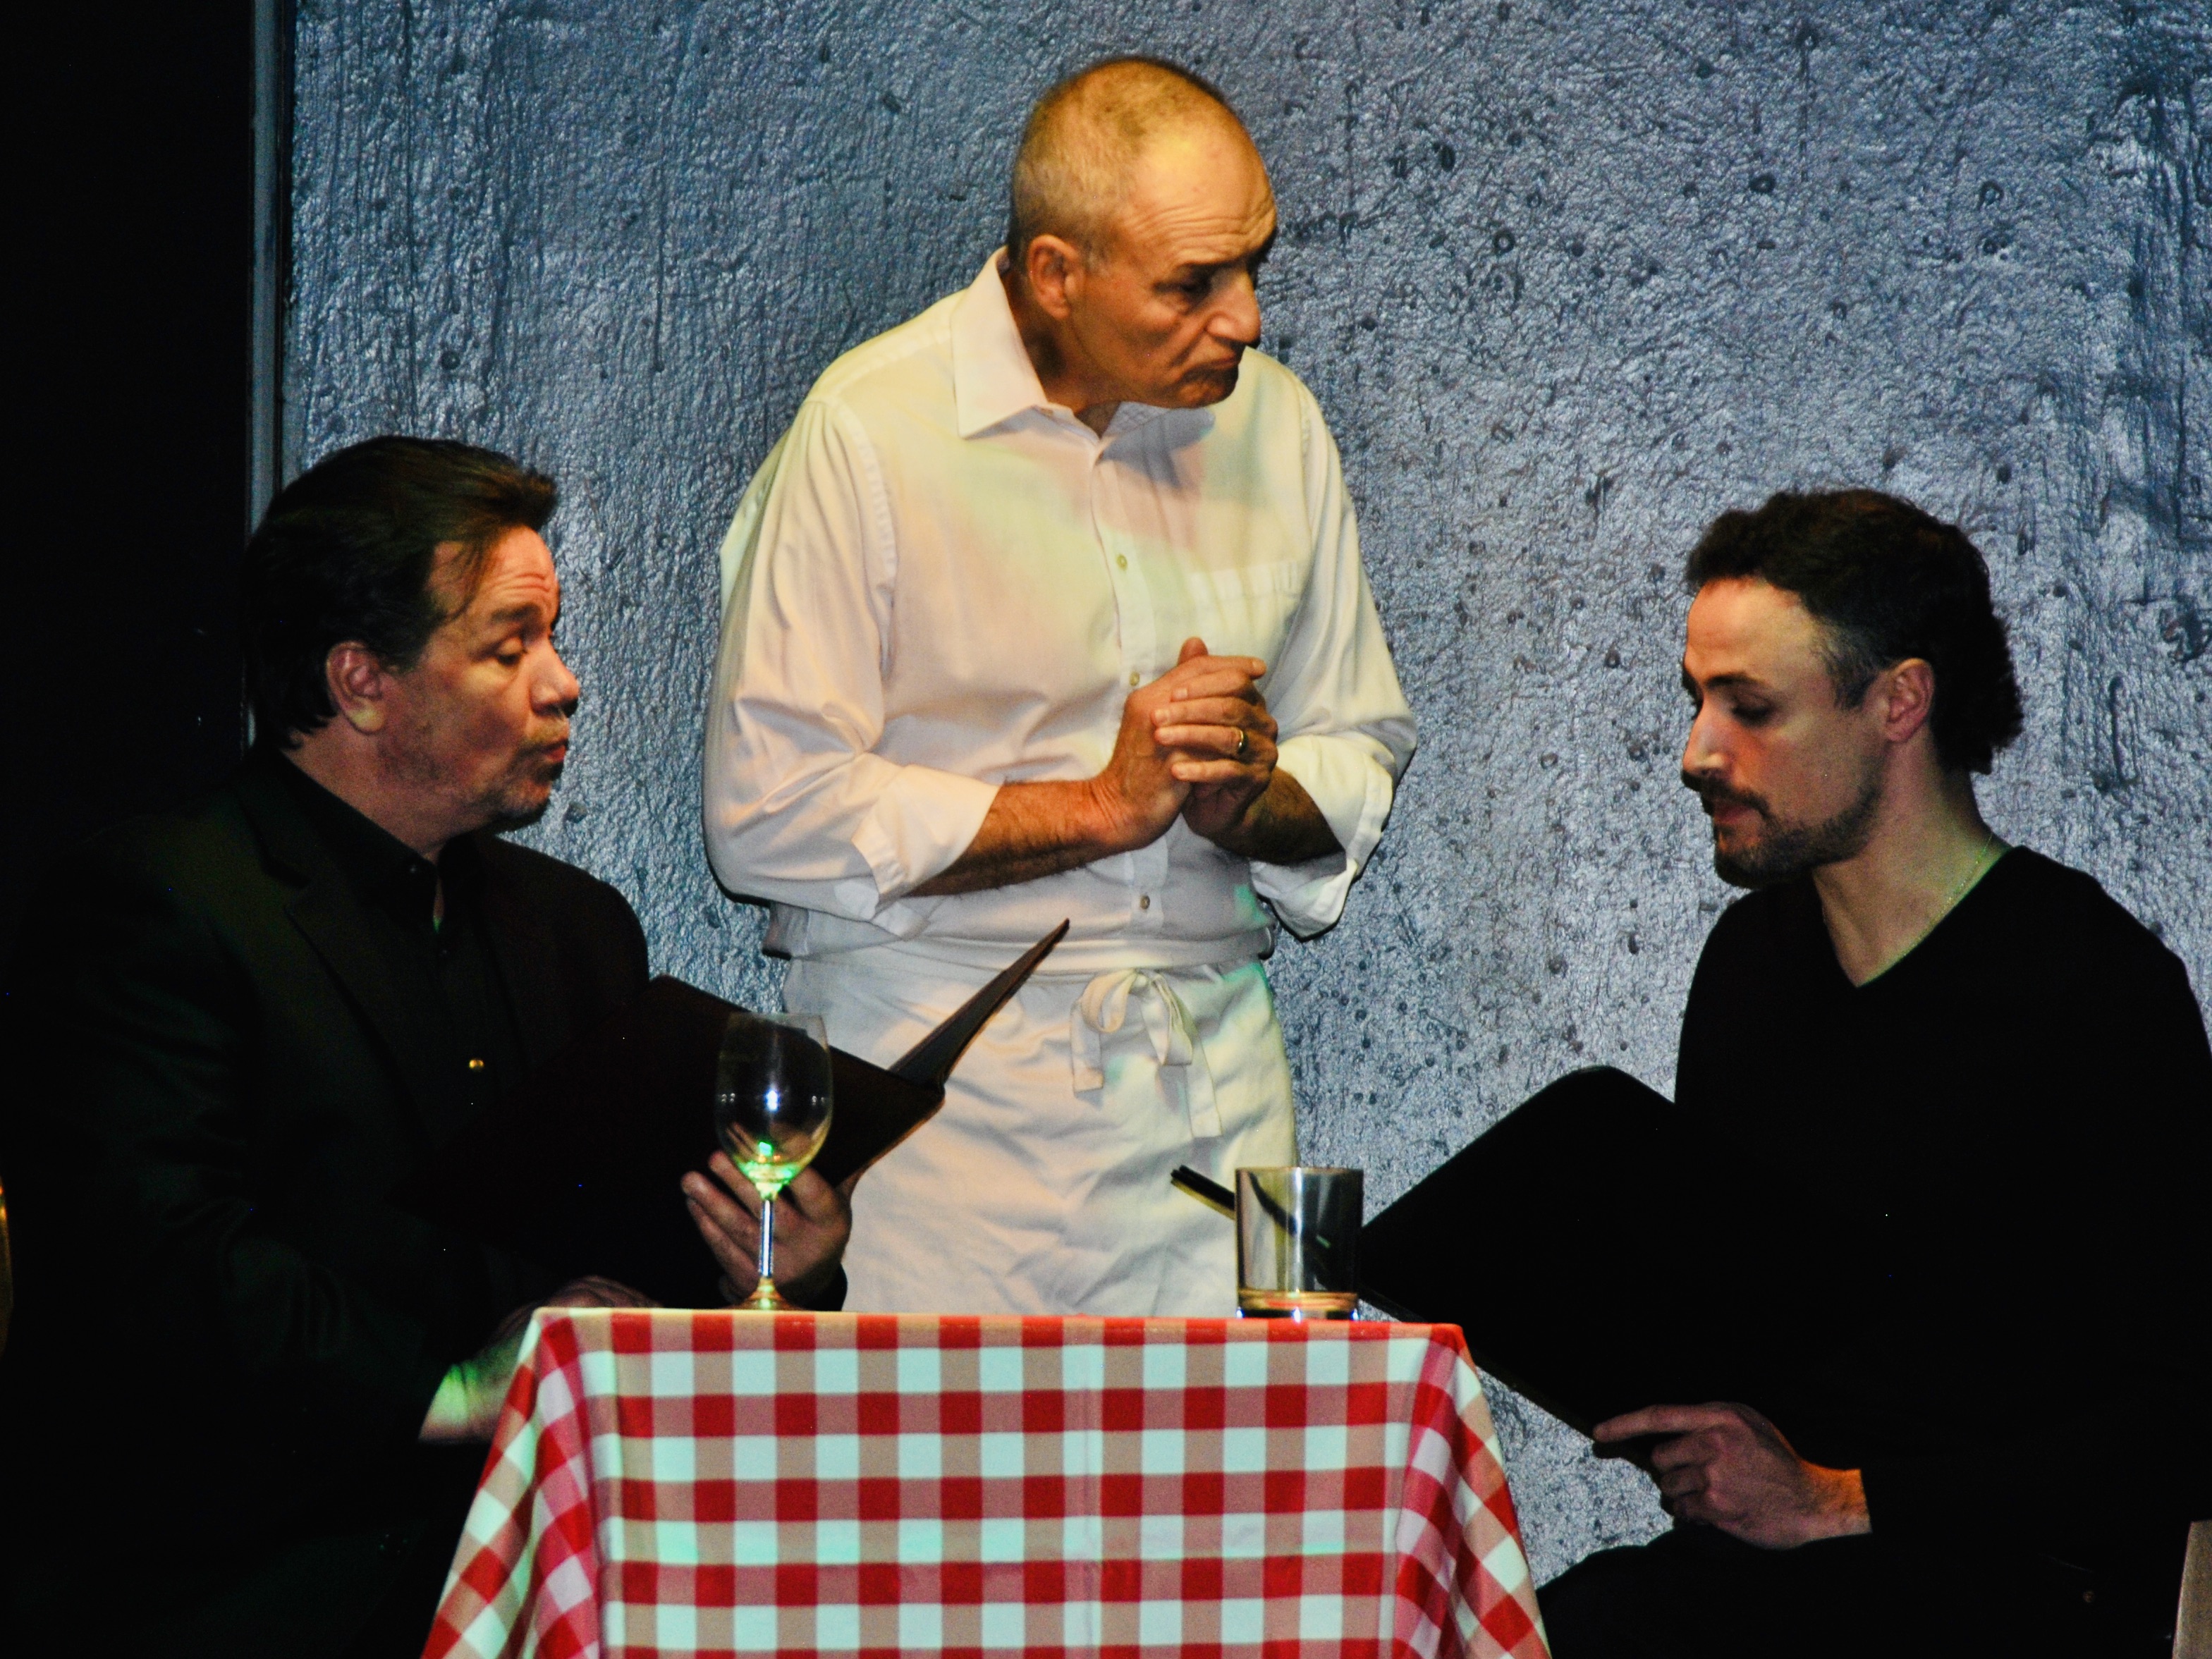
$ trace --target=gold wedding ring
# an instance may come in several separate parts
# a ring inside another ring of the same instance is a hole
[[[1240,761],[1247,757],[1249,747],[1248,735],[1244,731],[1238,730],[1235,753],[1236,758]]]

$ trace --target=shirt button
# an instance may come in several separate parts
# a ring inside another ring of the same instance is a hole
[[[486,1070],[486,1061],[481,1058],[471,1058],[467,1062],[467,1070],[472,1073],[480,1073]]]
[[[1140,677],[1138,672],[1133,671],[1129,676],[1128,683],[1132,688],[1137,687],[1140,683]]]
[[[1149,910],[1152,901],[1150,895],[1144,895],[1139,897],[1139,910]]]
[[[1116,559],[1117,568],[1124,570],[1127,568],[1128,562],[1126,555],[1117,555]]]

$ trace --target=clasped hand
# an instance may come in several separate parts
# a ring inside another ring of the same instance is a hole
[[[1255,684],[1267,666],[1257,658],[1212,656],[1201,638],[1184,641],[1175,669],[1128,695],[1112,757],[1094,781],[1103,814],[1114,829],[1113,839],[1133,848],[1151,844],[1180,815],[1195,833],[1217,842],[1235,833],[1273,782],[1277,756],[1277,727]]]
[[[1649,1437],[1665,1437],[1646,1452],[1615,1452],[1633,1456],[1654,1475],[1668,1512],[1680,1520],[1708,1524],[1754,1546],[1774,1550],[1871,1530],[1860,1473],[1827,1468],[1804,1461],[1771,1422],[1747,1405],[1717,1403],[1690,1407],[1658,1405],[1598,1423],[1592,1434],[1601,1450]]]

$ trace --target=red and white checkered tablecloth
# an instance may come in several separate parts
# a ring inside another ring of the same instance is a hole
[[[939,1655],[1503,1655],[1545,1659],[1545,1638],[1486,1402],[1455,1328],[1372,1323],[837,1316],[780,1317],[720,1313],[553,1309],[536,1316],[426,1656]]]

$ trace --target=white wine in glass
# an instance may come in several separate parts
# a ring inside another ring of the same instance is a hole
[[[793,1306],[779,1293],[774,1280],[774,1203],[785,1187],[813,1160],[827,1136],[832,1112],[831,1059],[823,1024],[818,1016],[803,1014],[758,1015],[740,1012],[731,1017],[720,1049],[714,1112],[716,1132],[724,1149],[762,1197],[758,1285],[739,1307],[757,1310],[791,1310]]]

